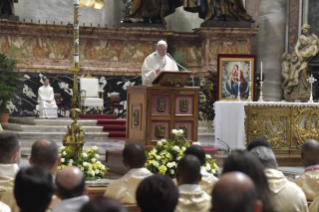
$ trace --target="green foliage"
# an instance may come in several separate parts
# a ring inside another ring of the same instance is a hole
[[[0,53],[0,99],[2,100],[0,113],[5,113],[7,112],[7,108],[6,108],[8,101],[14,101],[18,95],[22,92],[22,91],[23,82],[22,84],[23,74],[15,72],[14,71],[16,68],[17,64],[22,63],[24,62],[17,60],[9,58],[4,54]]]

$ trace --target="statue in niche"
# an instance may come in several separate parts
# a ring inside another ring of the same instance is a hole
[[[1,0],[0,7],[0,14],[13,15],[14,15],[15,11],[14,13],[14,3],[18,3],[18,0]]]
[[[309,24],[302,25],[302,34],[298,40],[293,53],[292,54],[290,60],[290,64],[288,76],[288,83],[284,87],[284,96],[286,100],[291,100],[296,99],[305,100],[309,99],[310,93],[310,84],[306,81],[309,77],[308,64],[311,59],[319,53],[319,40],[317,36],[312,33],[312,29]]]
[[[281,65],[282,69],[281,73],[284,80],[282,84],[282,88],[284,89],[286,85],[287,85],[289,80],[288,78],[289,78],[290,62],[291,55],[287,52],[285,52],[282,57],[281,60]]]
[[[198,1],[190,0],[183,0],[184,4],[184,10],[195,13],[199,13],[200,18],[205,20],[222,21],[245,22],[249,22],[254,23],[255,21],[246,11],[243,4],[242,0],[196,0]]]
[[[157,111],[160,112],[164,112],[166,108],[166,102],[165,98],[157,98]]]
[[[128,13],[123,21],[125,22],[136,23],[145,23],[164,24],[166,23],[164,19],[164,17],[165,17],[173,13],[174,13],[176,8],[182,5],[182,1],[180,0],[134,0],[131,5],[129,13]]]
[[[155,129],[155,134],[157,138],[163,138],[165,135],[165,125],[157,125]]]

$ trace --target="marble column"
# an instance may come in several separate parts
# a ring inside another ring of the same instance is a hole
[[[282,99],[282,91],[281,84],[282,80],[281,73],[281,67],[280,60],[281,56],[284,52],[285,48],[285,36],[287,4],[286,0],[275,0],[270,1],[259,1],[259,20],[258,20],[260,28],[258,34],[258,45],[257,74],[260,69],[260,62],[263,61],[263,69],[265,76],[265,78],[263,90],[264,100],[269,101],[278,101]]]
[[[315,35],[319,36],[319,12],[318,14],[319,6],[319,1],[317,0],[309,0],[309,5],[308,20],[308,24],[312,27],[312,31]]]

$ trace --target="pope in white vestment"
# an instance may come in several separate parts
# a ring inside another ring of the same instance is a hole
[[[54,97],[54,92],[53,88],[49,85],[49,80],[47,77],[44,82],[44,85],[39,88],[38,93],[38,99],[40,115],[40,118],[57,118],[57,106]]]
[[[156,52],[153,53],[148,56],[144,61],[141,72],[142,80],[142,84],[145,85],[150,85],[153,83],[152,82],[161,71],[178,71],[178,68],[176,62],[170,58],[167,54],[167,43],[162,40],[157,43]]]

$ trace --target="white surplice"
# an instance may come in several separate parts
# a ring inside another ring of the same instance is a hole
[[[54,97],[54,92],[53,88],[50,85],[46,86],[44,85],[40,87],[38,91],[38,99],[40,114],[40,118],[57,118],[57,106]],[[48,101],[52,102],[50,103],[46,102]]]
[[[148,169],[144,168],[138,168],[136,169],[132,169],[122,177],[120,179],[116,180],[115,180],[109,184],[105,193],[104,196],[115,198],[123,203],[132,204],[136,204],[136,200],[135,195],[137,188],[141,182],[142,181],[147,177],[151,176],[152,174]]]
[[[0,212],[11,212],[11,210],[9,206],[1,202],[0,203]]]
[[[153,80],[157,77],[156,71],[159,67],[161,71],[178,71],[178,68],[175,62],[170,58],[166,55],[162,58],[157,51],[148,56],[144,61],[141,72],[142,80],[143,85],[151,85]]]
[[[14,186],[14,182],[17,172],[18,174],[19,169],[18,164],[14,163],[15,164],[0,164],[0,200],[2,196],[6,191]]]

